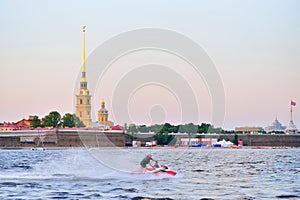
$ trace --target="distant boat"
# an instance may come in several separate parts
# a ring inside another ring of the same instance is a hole
[[[31,150],[42,150],[42,151],[46,149],[41,147],[40,147],[38,148],[31,148]]]

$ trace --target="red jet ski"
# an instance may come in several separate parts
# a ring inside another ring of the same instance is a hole
[[[146,173],[150,173],[157,176],[161,175],[165,174],[163,175],[168,175],[175,176],[177,173],[174,171],[164,167],[160,167],[158,168],[146,168]]]
[[[143,168],[145,169],[142,168],[139,170],[133,172],[133,174],[152,174],[156,176],[162,175],[166,175],[175,176],[177,173],[175,171],[168,169],[168,167],[164,165],[159,166],[157,162],[156,165],[152,166],[151,164],[152,167],[148,168]]]

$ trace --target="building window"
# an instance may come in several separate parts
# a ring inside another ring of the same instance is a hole
[[[90,104],[90,100],[88,98],[87,103],[88,104]]]
[[[104,121],[104,118],[102,116],[102,121]]]
[[[88,113],[87,111],[87,115],[90,115],[89,111]]]
[[[81,98],[80,100],[80,104],[84,103],[83,102]]]
[[[80,117],[82,117],[82,112],[80,110]]]

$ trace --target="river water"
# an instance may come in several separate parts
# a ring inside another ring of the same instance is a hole
[[[125,199],[300,199],[300,149],[191,149],[113,149],[54,150],[36,151],[28,150],[0,150],[0,199]],[[130,173],[138,168],[139,160],[150,152],[162,164],[168,165],[169,168],[176,171],[178,175],[171,177],[167,175],[159,176],[154,176],[150,174],[138,175]]]

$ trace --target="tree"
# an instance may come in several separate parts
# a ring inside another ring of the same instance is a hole
[[[233,143],[236,145],[238,145],[238,135],[236,134],[235,133]]]
[[[145,125],[141,125],[137,127],[139,132],[145,133],[149,132],[149,127],[148,127]]]
[[[154,135],[155,140],[156,140],[158,145],[170,145],[174,143],[175,143],[174,140],[175,137],[173,135],[169,135],[170,131],[171,133],[173,128],[174,130],[174,126],[170,125],[172,124],[166,123],[161,127],[161,128],[158,133]]]
[[[167,134],[169,133],[158,133],[154,135],[155,140],[156,140],[158,145],[174,145],[176,141],[174,136],[172,135]]]
[[[160,125],[157,124],[150,126],[150,130],[155,133],[159,133],[163,126],[164,125]]]
[[[201,123],[200,127],[199,125],[198,127],[198,131],[196,132],[201,133],[208,133],[210,128],[212,127],[212,125],[204,123]]]
[[[31,122],[31,127],[35,128],[40,127],[41,127],[41,125],[40,120],[38,116],[34,116],[33,120]]]
[[[138,132],[138,130],[135,124],[131,124],[128,126],[127,133],[129,133],[130,136],[132,141],[137,138],[136,135]]]
[[[135,124],[130,124],[127,130],[128,133],[134,134],[138,133],[138,130]]]
[[[70,114],[71,113],[66,113],[62,118],[61,123],[62,127],[68,127],[72,128],[70,127],[75,127],[76,123],[75,122],[74,115]]]
[[[194,123],[190,123],[188,124],[180,125],[179,130],[179,132],[184,133],[193,134],[197,133],[198,129],[198,126],[193,124]]]
[[[160,130],[159,133],[169,133],[170,129],[172,126],[171,124],[167,123],[165,123]]]
[[[61,123],[61,116],[57,111],[54,111],[50,112],[46,117],[45,115],[44,124],[46,127],[53,127],[57,128],[60,127]]]

